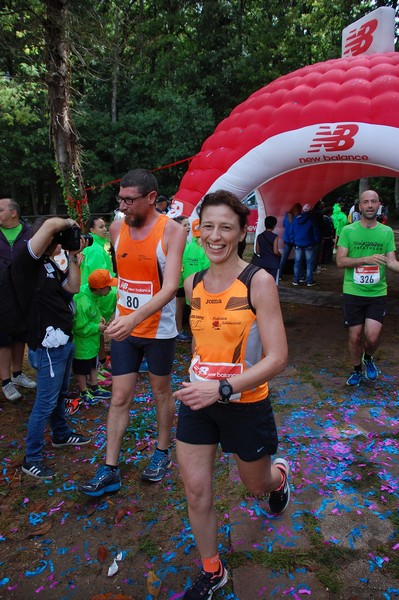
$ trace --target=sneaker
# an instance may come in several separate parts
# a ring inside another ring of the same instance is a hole
[[[276,458],[273,463],[273,466],[277,467],[282,473],[286,475],[284,486],[280,490],[271,492],[269,498],[269,506],[271,511],[275,514],[281,514],[287,507],[289,503],[290,497],[290,489],[288,480],[290,468],[286,460],[281,458]]]
[[[316,282],[310,282],[312,283],[307,283],[307,287],[312,287],[316,285]]]
[[[141,373],[148,372],[149,370],[148,363],[146,359],[144,358],[141,363],[140,367],[139,368],[139,373]]]
[[[23,373],[21,373],[21,374],[15,377],[11,377],[11,380],[14,385],[19,385],[26,388],[31,389],[33,389],[37,387],[36,382],[32,379]]]
[[[299,286],[299,283],[295,281],[292,281],[292,285],[295,286]]]
[[[202,570],[192,586],[187,589],[183,597],[183,600],[211,600],[214,592],[225,585],[228,579],[228,573],[222,564],[222,570],[220,574],[218,573],[214,574],[206,572]]]
[[[19,392],[14,386],[13,382],[9,382],[9,383],[2,387],[2,390],[4,395],[10,402],[14,402],[22,398],[22,396]]]
[[[180,331],[176,337],[177,342],[178,341],[185,342],[191,342],[192,337],[183,332],[185,331]]]
[[[121,487],[120,472],[119,468],[114,471],[108,466],[102,465],[97,471],[93,478],[87,482],[78,486],[78,490],[83,493],[90,496],[100,496],[107,492],[111,492],[118,491]]]
[[[111,398],[112,394],[112,392],[103,388],[99,386],[96,390],[90,390],[89,392],[93,399],[98,401],[101,400],[107,400]]]
[[[102,387],[109,387],[112,383],[112,377],[110,373],[109,373],[105,376],[103,375],[99,372],[97,372],[98,384]]]
[[[58,440],[57,442],[56,438],[53,438],[52,443],[53,447],[76,446],[80,446],[89,444],[91,442],[91,438],[84,436],[72,433],[69,437],[62,441]]]
[[[105,364],[99,367],[97,371],[99,375],[105,378],[109,378],[111,374],[111,370],[107,368]]]
[[[370,359],[365,359],[363,353],[363,356],[362,361],[365,366],[365,377],[369,380],[376,380],[378,377],[378,371],[377,367],[376,367],[372,357],[368,358]]]
[[[65,403],[65,414],[66,416],[70,416],[74,414],[78,411],[81,404],[81,402],[80,398],[70,398],[72,399],[67,399]]]
[[[100,398],[95,398],[91,392],[87,389],[85,389],[80,393],[80,397],[81,401],[91,406],[96,404],[100,402]]]
[[[315,269],[315,273],[316,275],[321,274],[322,270],[320,266],[317,266],[316,271]]]
[[[299,281],[299,283],[306,283],[306,279],[303,277],[301,277]]]
[[[354,370],[348,379],[347,378],[346,384],[350,386],[357,386],[361,383],[362,379],[362,373],[363,372]]]
[[[144,470],[141,476],[142,480],[146,481],[157,482],[161,480],[165,476],[166,471],[172,464],[169,454],[156,449],[154,453],[148,466]]]
[[[54,470],[44,465],[43,462],[29,463],[24,459],[22,466],[22,471],[27,474],[33,477],[40,479],[45,479],[52,478],[55,474]]]

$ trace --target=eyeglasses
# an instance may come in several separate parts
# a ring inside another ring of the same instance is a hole
[[[130,197],[124,197],[116,196],[116,200],[120,205],[123,201],[128,206],[133,204],[136,200],[146,197],[148,194],[149,193],[132,198]]]

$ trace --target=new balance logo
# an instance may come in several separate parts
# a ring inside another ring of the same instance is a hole
[[[373,34],[376,30],[378,26],[378,19],[372,19],[364,23],[357,29],[350,30],[348,34],[343,52],[343,57],[348,55],[355,56],[365,53],[370,47],[374,41]]]
[[[334,126],[324,125],[319,128],[309,148],[308,153],[315,153],[320,151],[323,149],[327,152],[333,152],[349,150],[355,143],[354,137],[358,133],[359,129],[358,125],[352,124],[341,124]]]

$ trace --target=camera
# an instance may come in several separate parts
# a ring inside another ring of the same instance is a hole
[[[82,234],[80,229],[77,225],[70,228],[62,231],[58,233],[54,238],[54,242],[57,244],[61,244],[61,247],[65,250],[72,251],[77,251],[80,247],[80,239],[87,240],[87,246],[91,246],[93,243],[93,237],[89,234]]]

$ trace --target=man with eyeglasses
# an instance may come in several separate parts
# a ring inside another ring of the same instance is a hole
[[[177,332],[175,321],[175,296],[178,288],[183,251],[186,243],[186,234],[184,228],[156,210],[155,205],[158,193],[158,184],[153,174],[143,169],[136,169],[127,173],[121,180],[118,199],[120,210],[125,217],[112,223],[110,230],[111,242],[114,248],[118,275],[118,295],[116,317],[104,332],[111,338],[111,356],[113,383],[112,395],[107,422],[107,440],[106,463],[98,469],[93,478],[79,486],[79,490],[89,496],[100,496],[106,492],[117,491],[121,486],[120,471],[117,465],[124,434],[129,421],[130,402],[137,382],[139,369],[143,356],[148,360],[149,378],[155,402],[158,434],[157,446],[149,464],[142,473],[142,480],[154,482],[160,481],[171,464],[169,452],[170,434],[175,412],[175,406],[171,388],[171,376]]]

